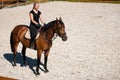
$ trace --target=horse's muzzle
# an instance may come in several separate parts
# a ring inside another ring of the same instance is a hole
[[[59,36],[61,37],[63,41],[66,41],[68,38],[66,34],[67,33],[64,33]]]

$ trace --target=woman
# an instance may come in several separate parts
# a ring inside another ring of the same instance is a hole
[[[41,17],[41,12],[37,9],[39,9],[39,3],[34,3],[33,5],[33,9],[31,10],[29,14],[30,18],[30,30],[31,34],[30,47],[34,46],[34,41],[37,34],[37,28],[38,30],[41,26],[39,22],[42,22],[40,23],[45,24],[42,18]]]

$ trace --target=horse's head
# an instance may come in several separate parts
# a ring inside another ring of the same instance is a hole
[[[65,30],[65,26],[61,18],[62,17],[58,18],[60,19],[56,18],[56,27],[55,32],[58,36],[62,38],[63,41],[66,41],[67,40],[67,36]]]

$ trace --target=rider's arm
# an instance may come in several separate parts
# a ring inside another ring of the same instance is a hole
[[[30,20],[35,24],[38,25],[38,24],[33,18],[33,14],[31,13],[28,15],[30,16]]]
[[[45,23],[42,17],[41,16],[40,14],[40,18],[39,18],[42,24],[46,24]]]

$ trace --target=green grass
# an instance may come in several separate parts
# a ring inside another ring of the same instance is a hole
[[[65,1],[76,2],[80,2],[80,0],[49,0],[52,1]]]
[[[26,0],[29,2],[33,2],[33,0]]]

